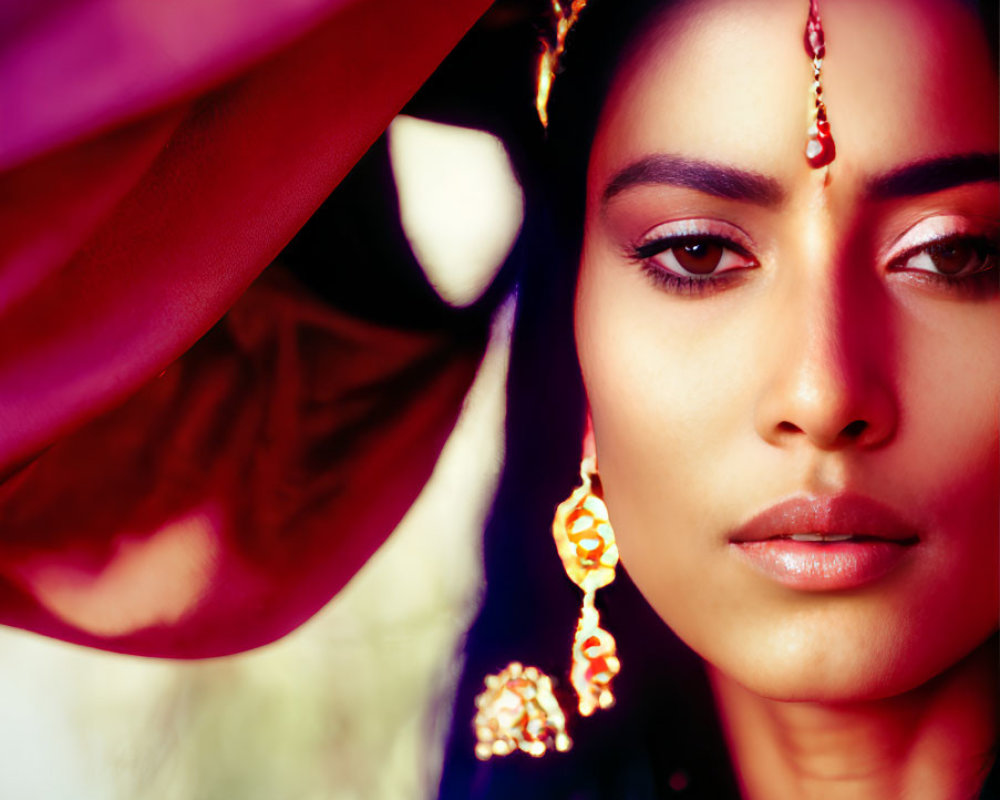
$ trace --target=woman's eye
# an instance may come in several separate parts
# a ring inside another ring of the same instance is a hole
[[[755,260],[741,247],[732,242],[713,237],[693,237],[659,239],[635,247],[634,258],[679,277],[694,280],[707,280],[723,272],[756,266]]]
[[[923,272],[948,278],[960,279],[995,269],[997,261],[997,244],[986,239],[960,237],[933,242],[908,252],[893,261],[891,268],[895,270]]]

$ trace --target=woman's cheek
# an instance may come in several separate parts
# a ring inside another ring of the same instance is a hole
[[[578,349],[597,441],[599,470],[624,564],[650,602],[669,621],[678,598],[692,597],[698,581],[704,579],[704,555],[719,542],[711,499],[719,490],[720,459],[735,449],[738,387],[733,384],[741,372],[729,363],[714,338],[692,328],[683,315],[665,313],[663,296],[643,279],[634,282],[620,263],[583,264],[577,298],[577,331]]]

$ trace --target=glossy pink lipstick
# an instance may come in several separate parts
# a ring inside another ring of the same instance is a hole
[[[790,499],[765,510],[734,531],[729,538],[731,550],[754,569],[788,587],[808,591],[831,591],[855,588],[878,580],[906,559],[920,538],[916,530],[894,511],[867,497],[850,493],[831,496],[803,496]]]

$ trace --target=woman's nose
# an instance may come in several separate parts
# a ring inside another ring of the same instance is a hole
[[[849,276],[844,275],[821,284],[793,288],[770,321],[767,346],[778,355],[764,381],[755,414],[758,433],[771,444],[785,446],[806,440],[818,449],[875,448],[890,441],[898,424],[898,405],[895,389],[894,336],[888,299],[876,286],[852,286]]]

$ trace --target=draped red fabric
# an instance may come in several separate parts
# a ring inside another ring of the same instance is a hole
[[[136,653],[185,657],[231,652],[268,642],[303,621],[340,587],[390,531],[424,482],[474,371],[479,345],[377,329],[323,308],[286,280],[255,288],[211,335],[175,362],[234,305],[487,5],[483,0],[447,0],[425,5],[392,0],[302,0],[246,4],[223,0],[159,3],[152,0],[37,1],[4,6],[0,18],[0,472],[0,621],[73,641]]]

